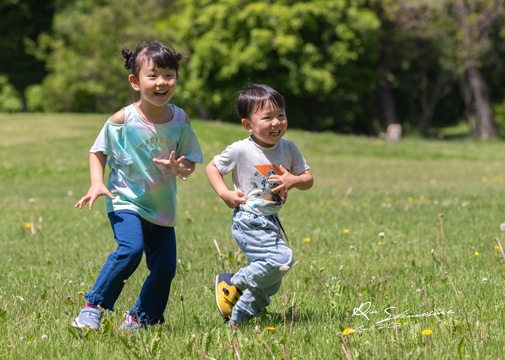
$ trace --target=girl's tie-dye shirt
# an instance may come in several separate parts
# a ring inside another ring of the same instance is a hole
[[[153,158],[168,159],[173,150],[177,159],[183,155],[188,160],[197,163],[202,163],[202,154],[198,140],[191,126],[185,122],[185,112],[176,106],[170,104],[173,114],[173,119],[167,123],[159,124],[153,124],[142,119],[133,104],[125,108],[125,122],[121,125],[113,124],[107,121],[89,152],[103,152],[107,157],[107,164],[111,169],[107,186],[116,199],[106,198],[107,213],[122,210],[130,210],[137,213],[146,220],[158,225],[172,227],[177,224],[176,211],[177,176],[172,175],[166,168],[153,162]]]

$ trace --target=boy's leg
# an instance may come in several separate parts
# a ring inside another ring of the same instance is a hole
[[[143,220],[144,224],[145,244],[146,262],[150,273],[143,285],[142,289],[134,307],[130,311],[130,315],[138,318],[141,323],[147,323],[151,325],[164,322],[163,314],[167,304],[172,281],[176,273],[177,257],[176,240],[174,228],[159,226]]]
[[[130,211],[119,211],[108,214],[114,233],[115,239],[118,244],[116,251],[110,254],[94,284],[92,291],[83,295],[89,304],[95,306],[99,305],[105,309],[112,310],[114,305],[124,286],[124,280],[127,280],[136,269],[141,261],[144,249],[144,239],[141,220],[138,214]]]
[[[234,307],[238,307],[237,311],[253,316],[258,316],[270,303],[270,297],[278,291],[283,277],[286,272],[293,264],[292,250],[284,243],[281,232],[271,217],[260,216],[244,211],[235,211],[232,223],[232,234],[240,248],[248,257],[248,266],[239,270],[230,281],[238,288],[245,292]]]
[[[267,288],[251,290],[247,289],[243,294],[233,309],[231,319],[234,324],[239,324],[246,320],[260,315],[270,303],[270,297],[277,293],[282,283],[282,279]]]

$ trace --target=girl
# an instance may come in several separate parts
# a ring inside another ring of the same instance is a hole
[[[99,196],[105,195],[107,211],[118,247],[116,251],[109,255],[91,291],[83,296],[88,302],[71,324],[79,329],[86,326],[98,331],[102,315],[98,307],[111,311],[126,281],[137,268],[145,251],[147,267],[150,271],[135,304],[129,312],[121,328],[129,330],[135,330],[146,326],[164,322],[163,314],[168,300],[171,282],[176,272],[176,240],[174,230],[176,223],[176,176],[185,181],[187,176],[194,171],[195,163],[202,163],[201,148],[191,127],[188,115],[181,109],[168,103],[174,94],[178,79],[179,62],[183,56],[159,43],[150,44],[144,43],[139,45],[133,54],[128,48],[122,51],[126,69],[131,69],[129,81],[133,89],[140,93],[140,100],[117,112],[108,119],[90,151],[90,164],[91,186],[88,193],[74,206],[80,208],[89,202],[89,210]],[[107,186],[102,182],[106,163],[111,169]]]

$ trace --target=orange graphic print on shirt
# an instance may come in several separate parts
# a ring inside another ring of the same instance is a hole
[[[282,197],[284,190],[274,193],[270,190],[280,185],[275,183],[269,183],[268,178],[272,175],[279,175],[283,173],[280,170],[276,165],[272,164],[266,165],[256,165],[254,166],[263,177],[260,183],[263,194],[262,198],[255,201],[251,204],[251,208],[261,207],[265,207],[269,205],[282,205]],[[254,188],[259,188],[258,184],[255,182],[251,182]]]

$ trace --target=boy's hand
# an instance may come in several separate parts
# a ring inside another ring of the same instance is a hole
[[[160,159],[154,158],[153,161],[155,163],[163,166],[173,175],[175,175],[185,181],[188,180],[184,176],[182,172],[186,172],[187,173],[191,172],[191,168],[186,168],[183,164],[181,165],[182,162],[185,158],[185,156],[181,156],[179,159],[175,160],[175,153],[176,152],[172,151],[168,160],[166,159]]]
[[[273,175],[269,176],[268,181],[270,183],[280,184],[271,190],[274,193],[280,192],[281,190],[285,190],[283,194],[287,195],[287,191],[293,187],[297,182],[297,177],[288,172],[281,164],[279,168],[283,174],[279,175]]]
[[[95,201],[98,197],[103,195],[107,196],[112,199],[116,199],[103,183],[102,184],[92,185],[89,190],[87,194],[78,201],[74,207],[77,208],[82,208],[82,206],[89,202],[89,209],[91,210]]]
[[[237,208],[241,204],[242,204],[246,203],[246,199],[241,197],[245,195],[243,191],[229,191],[229,190],[225,192],[224,193],[221,197],[228,207],[232,208],[233,209]]]

